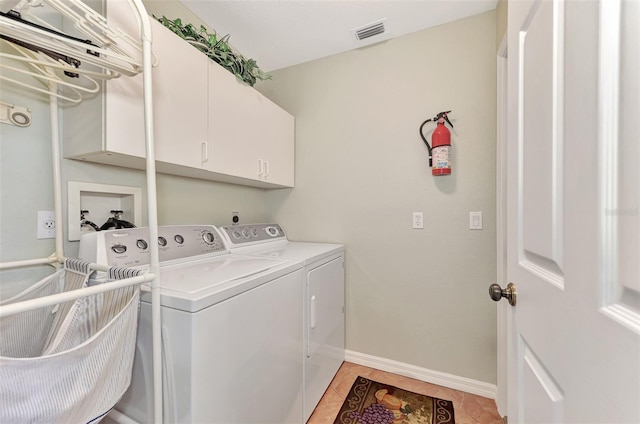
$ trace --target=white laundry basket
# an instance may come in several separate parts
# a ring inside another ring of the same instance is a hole
[[[84,297],[71,302],[3,318],[0,322],[0,423],[87,423],[100,421],[119,400],[130,384],[135,347],[140,293],[139,286],[131,286]],[[5,302],[15,302],[86,285],[90,274],[88,266],[76,260],[72,263],[66,262],[65,268],[42,280],[27,291]],[[113,267],[109,273],[108,281],[140,275],[140,271]]]

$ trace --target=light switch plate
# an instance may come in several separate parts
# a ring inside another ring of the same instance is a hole
[[[483,222],[482,213],[481,211],[477,211],[473,212],[469,212],[469,229],[476,230],[482,230],[483,226]]]

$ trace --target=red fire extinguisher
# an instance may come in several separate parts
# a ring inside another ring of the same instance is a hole
[[[451,136],[450,132],[445,125],[445,121],[453,128],[452,124],[449,120],[447,116],[452,110],[438,113],[436,117],[428,119],[421,124],[419,132],[422,139],[428,148],[429,156],[429,166],[432,167],[432,175],[436,176],[443,175],[447,175],[451,174],[450,150],[451,144]],[[429,144],[423,133],[423,127],[430,121],[437,122],[437,126],[432,135],[432,145]]]

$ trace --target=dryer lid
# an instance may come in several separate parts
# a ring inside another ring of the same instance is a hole
[[[307,265],[333,255],[339,254],[344,252],[344,246],[339,244],[300,242],[275,242],[266,244],[235,248],[231,249],[232,253],[256,255],[275,258],[284,258],[302,260]]]

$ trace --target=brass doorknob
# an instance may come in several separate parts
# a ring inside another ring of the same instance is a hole
[[[505,289],[503,289],[497,284],[495,283],[490,285],[489,292],[491,299],[497,302],[503,297],[507,299],[510,305],[515,306],[516,304],[517,292],[516,287],[514,283],[509,283]]]

